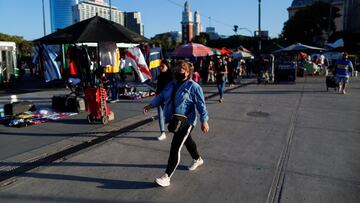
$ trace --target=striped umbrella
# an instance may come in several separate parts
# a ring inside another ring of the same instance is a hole
[[[195,43],[187,43],[176,48],[172,53],[173,57],[198,57],[209,56],[214,54],[212,50],[209,48],[201,44]]]

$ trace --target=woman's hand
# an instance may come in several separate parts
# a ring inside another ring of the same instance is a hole
[[[148,105],[143,108],[143,112],[144,114],[148,113],[148,111],[152,108]]]
[[[208,122],[205,121],[205,122],[201,124],[201,128],[202,132],[206,135],[209,131],[209,127]]]

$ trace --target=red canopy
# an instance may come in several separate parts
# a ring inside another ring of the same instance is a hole
[[[214,49],[218,50],[221,54],[222,55],[230,55],[233,51],[229,49],[225,48],[227,47],[222,47],[221,49],[217,48]]]

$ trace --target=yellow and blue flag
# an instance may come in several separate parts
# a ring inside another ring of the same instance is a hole
[[[149,59],[149,68],[150,70],[156,68],[158,68],[161,64],[162,55],[161,52],[161,48],[152,48],[151,50],[150,48]]]

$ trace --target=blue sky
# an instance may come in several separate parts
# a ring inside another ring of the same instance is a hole
[[[222,35],[233,35],[232,26],[236,24],[240,27],[255,31],[258,23],[258,0],[190,0],[190,6],[193,13],[196,10],[200,11],[202,24],[204,30],[210,23],[208,17],[211,16],[211,26],[215,27],[217,32]],[[123,11],[140,11],[145,28],[145,36],[150,38],[159,33],[170,31],[181,31],[181,27],[180,22],[185,0],[112,0],[112,5]],[[25,39],[32,40],[43,36],[42,5],[42,0],[0,0],[0,32],[7,34],[23,36]],[[262,0],[262,30],[268,30],[271,37],[277,37],[281,32],[284,23],[288,18],[287,8],[291,5],[292,0]],[[46,26],[47,34],[50,34],[50,24],[48,0],[45,0],[46,20]],[[248,31],[240,29],[239,33],[245,35],[251,35]]]

